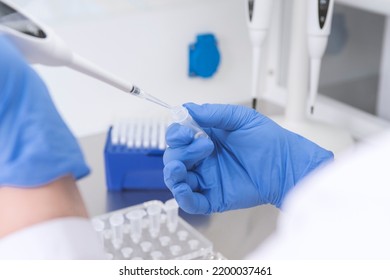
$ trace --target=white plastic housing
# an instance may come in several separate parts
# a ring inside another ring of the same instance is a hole
[[[249,11],[249,0],[248,0],[246,4],[248,9],[246,9],[247,13],[248,26],[253,47],[262,47],[270,25],[271,20],[271,16],[274,3],[274,0],[253,0],[253,7],[252,16],[250,16]]]
[[[308,30],[308,34],[311,36],[329,36],[331,31],[332,19],[334,8],[334,0],[330,0],[328,11],[325,23],[323,27],[324,28],[321,28],[319,18],[319,0],[308,0],[308,24],[307,26]]]
[[[248,21],[248,27],[252,30],[267,30],[269,27],[271,20],[272,9],[274,4],[274,0],[254,0],[253,7],[252,17],[251,18],[248,11],[247,17]],[[248,0],[246,4],[248,5]],[[250,9],[246,9],[247,11]]]
[[[30,63],[34,64],[36,63],[51,66],[59,66],[68,65],[72,59],[72,53],[62,40],[57,36],[48,28],[43,29],[46,35],[46,38],[39,38],[25,34],[0,24],[0,34],[5,35]],[[33,20],[36,23],[42,28],[42,25]]]
[[[322,59],[325,53],[329,37],[331,30],[332,19],[334,7],[334,0],[330,0],[329,3],[327,15],[325,20],[325,24],[321,27],[320,21],[319,4],[319,0],[308,0],[308,15],[307,17],[308,21],[307,25],[308,39],[308,48],[310,60],[310,84],[309,99],[308,106],[312,114],[313,113],[315,100],[317,95],[320,76],[321,65]]]
[[[249,10],[249,0],[245,2],[246,6],[248,27],[253,50],[252,53],[253,55],[252,60],[252,81],[251,94],[252,98],[256,98],[258,89],[259,79],[259,72],[262,56],[262,50],[264,43],[270,24],[271,20],[271,16],[274,3],[274,0],[253,0],[253,6],[252,15],[250,15]]]
[[[7,2],[2,0],[2,2],[14,9],[36,24],[46,34],[45,38],[36,37],[22,33],[6,26],[0,24],[0,34],[4,34],[23,55],[31,64],[40,64],[50,66],[66,66],[117,88],[126,92],[132,92],[133,88],[134,88],[132,84],[122,80],[102,69],[78,55],[72,52],[61,38],[56,35],[51,29],[30,16],[28,16],[19,9]]]

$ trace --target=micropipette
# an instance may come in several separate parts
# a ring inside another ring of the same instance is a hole
[[[4,34],[24,56],[30,63],[35,64],[35,63],[50,66],[65,66],[97,79],[118,89],[167,108],[171,108],[169,105],[145,92],[138,87],[121,79],[102,69],[75,53],[71,51],[61,38],[56,35],[52,30],[31,17],[26,15],[5,1],[0,0],[0,34]]]
[[[328,40],[331,30],[332,18],[334,6],[334,0],[309,0],[308,5],[308,42],[310,61],[310,81],[309,104],[311,114],[314,114],[314,105],[318,89],[322,58],[326,50]]]
[[[71,51],[61,38],[56,35],[49,27],[45,27],[35,19],[28,17],[19,10],[8,4],[4,0],[0,0],[0,34],[4,34],[24,56],[30,63],[36,63],[49,66],[66,66],[110,85],[133,95],[169,109],[177,122],[188,124],[192,127],[198,126],[188,114],[183,114],[187,109],[177,110],[173,107],[140,89],[140,88],[132,84],[122,80],[95,65],[82,57]]]
[[[257,100],[257,95],[259,80],[260,65],[262,57],[261,55],[264,43],[269,27],[271,21],[271,17],[274,0],[248,0],[246,4],[248,13],[247,16],[248,22],[248,26],[253,49],[252,66],[252,87],[251,91],[252,101],[252,108],[256,110]]]

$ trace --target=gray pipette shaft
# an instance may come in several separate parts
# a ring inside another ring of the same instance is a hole
[[[145,92],[138,87],[132,84],[122,80],[108,72],[100,68],[77,54],[73,54],[72,58],[70,62],[67,66],[77,71],[97,79],[114,87],[138,97],[149,101],[169,109],[171,108],[171,106],[155,97]]]
[[[100,68],[96,65],[90,62],[77,54],[73,54],[72,58],[67,66],[77,71],[97,79],[103,82],[121,90],[134,95],[140,95],[140,89],[136,86],[132,84],[122,80],[108,72]]]

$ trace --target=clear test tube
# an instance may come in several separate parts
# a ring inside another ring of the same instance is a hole
[[[140,240],[142,236],[143,217],[147,214],[146,213],[143,209],[137,209],[139,210],[134,210],[126,214],[126,218],[130,221],[130,236],[134,243],[138,243]]]
[[[152,251],[151,250],[153,245],[152,242],[148,241],[144,241],[140,243],[140,245],[141,249],[144,253]]]
[[[175,232],[177,227],[179,218],[178,215],[178,211],[179,207],[175,199],[173,198],[171,199],[166,201],[164,205],[164,209],[166,213],[167,217],[167,227],[170,233],[171,231],[171,233]]]
[[[127,121],[123,120],[122,120],[120,124],[120,126],[119,131],[120,129],[119,136],[119,144],[122,145],[126,145],[127,143],[127,135],[128,125]]]
[[[165,247],[169,245],[171,241],[171,237],[167,236],[162,236],[159,238],[160,244],[163,247]]]
[[[150,142],[151,148],[157,148],[158,146],[158,122],[156,120],[152,120],[151,127],[151,131]]]
[[[112,229],[112,242],[113,246],[117,249],[122,245],[123,241],[123,232],[124,218],[122,214],[116,213],[117,214],[113,214],[109,219],[110,224]]]
[[[169,249],[172,255],[175,256],[179,255],[182,250],[181,246],[179,245],[172,245]]]
[[[199,245],[200,245],[200,241],[195,239],[192,239],[188,241],[188,244],[191,250],[195,250],[198,249]]]
[[[163,120],[162,119],[159,123],[158,140],[158,149],[163,150],[167,149],[166,148],[166,142],[165,138],[166,130],[166,122]]]
[[[149,231],[152,238],[153,238],[157,237],[160,231],[161,215],[162,207],[160,203],[151,203],[146,207],[149,218]]]
[[[153,251],[150,253],[150,257],[151,256],[153,260],[158,260],[163,259],[164,255],[161,251]]]
[[[145,120],[144,121],[144,126],[142,138],[142,144],[143,148],[148,149],[150,146],[151,138],[150,140],[151,134],[151,124],[149,120],[147,119]]]
[[[111,132],[111,143],[114,145],[118,145],[119,143],[119,133],[120,135],[119,128],[119,121],[117,121],[112,125]]]
[[[104,247],[104,234],[105,226],[104,222],[100,219],[99,218],[95,218],[91,220],[92,224],[92,225],[95,231],[97,232],[100,239],[103,247]]]
[[[189,231],[181,230],[177,233],[177,235],[180,241],[185,241],[188,237],[189,233],[187,232]]]
[[[140,148],[142,147],[142,143],[143,127],[143,122],[141,120],[137,120],[136,124],[135,125],[135,138],[134,142],[135,148],[139,149]]]
[[[130,121],[129,124],[129,126],[127,132],[127,147],[130,149],[134,148],[135,142],[135,126],[134,121]]]
[[[182,106],[177,106],[170,109],[173,121],[182,125],[186,126],[191,129],[194,133],[194,138],[204,137],[208,139],[208,135],[206,133],[193,119],[186,108]]]
[[[128,259],[129,259],[134,250],[132,249],[134,248],[129,247],[125,247],[121,249],[121,251],[123,258]]]

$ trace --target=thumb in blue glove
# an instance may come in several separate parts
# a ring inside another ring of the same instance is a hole
[[[184,211],[196,214],[206,214],[250,207],[269,203],[280,207],[287,192],[300,180],[310,172],[326,161],[333,158],[333,154],[304,138],[284,129],[268,118],[253,110],[242,106],[230,105],[207,105],[185,104],[194,119],[206,132],[211,139],[199,138],[195,139],[192,131],[184,126],[173,124],[168,128],[166,138],[168,147],[164,155],[164,174],[165,182]]]

